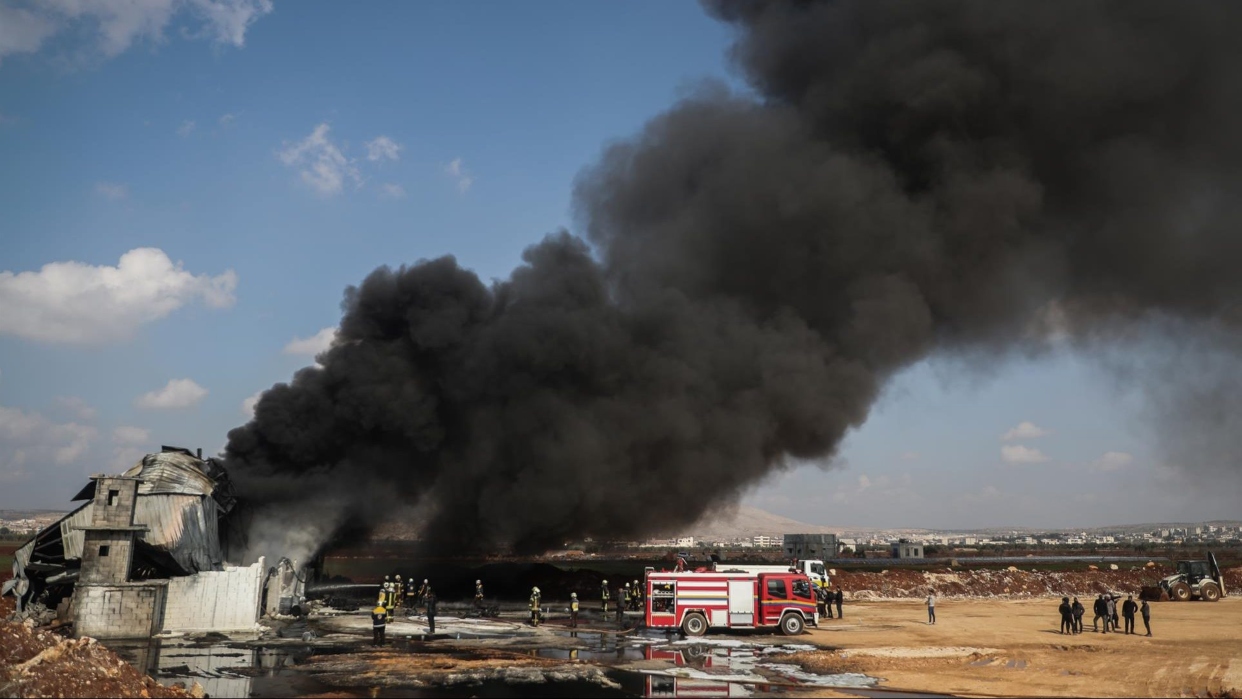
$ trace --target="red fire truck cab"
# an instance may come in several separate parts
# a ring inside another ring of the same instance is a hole
[[[648,571],[646,575],[646,625],[651,628],[680,629],[686,636],[701,636],[710,629],[775,627],[788,636],[801,634],[807,624],[817,625],[818,619],[815,596],[809,577],[800,573],[659,572]]]

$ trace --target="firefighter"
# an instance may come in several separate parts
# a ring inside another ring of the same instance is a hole
[[[532,590],[529,601],[529,605],[531,618],[531,624],[536,627],[538,626],[541,614],[541,594],[539,589],[536,585]]]
[[[402,580],[402,576],[398,574],[395,577],[393,599],[393,607],[399,609],[404,603],[404,584]]]
[[[484,598],[484,590],[481,580],[476,580],[474,594],[474,604],[477,609],[481,610],[485,607]]]
[[[576,593],[571,593],[570,606],[570,628],[576,628],[577,624],[579,608],[579,601]]]
[[[622,592],[622,596],[618,601],[620,606],[627,610],[631,609],[632,601],[632,592],[630,583],[626,582]]]
[[[634,579],[631,596],[631,609],[635,611],[642,609],[642,591],[638,581]]]
[[[609,603],[611,595],[608,586],[608,582],[606,579],[601,582],[601,594],[602,614],[605,618],[608,613]]]
[[[413,582],[414,578],[407,575],[406,579],[407,583],[405,587],[404,598],[403,603],[406,609],[411,612],[415,611],[417,599],[416,596],[416,590]]]
[[[616,619],[618,623],[622,623],[625,608],[622,602],[626,594],[625,590],[619,586],[616,592],[616,598],[617,602],[616,607]]]
[[[416,608],[421,605],[422,605],[425,599],[427,592],[430,588],[428,579],[424,579],[417,592],[415,599]]]
[[[391,621],[393,601],[393,594],[394,590],[393,583],[390,576],[386,575],[382,588],[382,605],[385,609],[388,620]]]
[[[385,643],[385,632],[388,614],[387,610],[381,603],[377,603],[371,615],[373,624],[373,646],[383,646]]]

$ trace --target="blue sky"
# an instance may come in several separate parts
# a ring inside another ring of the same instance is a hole
[[[702,79],[722,80],[743,87],[726,60],[730,34],[692,2],[386,3],[268,2],[264,0],[156,0],[140,8],[104,0],[75,15],[71,3],[0,0],[0,330],[0,507],[60,507],[88,473],[118,470],[161,442],[219,450],[229,429],[247,420],[244,401],[313,360],[314,336],[337,323],[342,290],[376,267],[450,254],[485,278],[506,277],[526,245],[571,222],[570,197],[574,177],[610,140],[626,137]],[[1075,526],[1230,515],[1227,502],[1195,507],[1192,496],[1170,497],[1164,484],[1169,477],[1132,421],[1134,412],[1088,365],[1066,353],[1041,360],[1000,363],[984,378],[931,361],[898,377],[866,426],[848,439],[835,469],[795,466],[746,496],[749,503],[806,521],[853,526]]]

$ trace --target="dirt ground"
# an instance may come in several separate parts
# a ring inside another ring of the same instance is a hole
[[[183,697],[192,696],[182,689],[164,687],[151,678],[142,674],[94,639],[70,640],[46,629],[32,629],[23,623],[0,623],[0,697],[90,697],[110,696],[141,697]]]
[[[966,695],[1009,696],[1242,696],[1242,596],[1214,602],[1152,603],[1152,636],[1092,633],[1089,598],[1083,635],[1059,634],[1058,599],[937,601],[937,624],[928,626],[925,604],[917,601],[892,600],[846,604],[844,620],[827,620],[800,639],[834,651],[799,654],[792,659],[809,670],[854,671],[884,678],[881,688]],[[809,696],[840,696],[829,691]],[[1143,628],[1141,618],[1135,620],[1140,634]]]

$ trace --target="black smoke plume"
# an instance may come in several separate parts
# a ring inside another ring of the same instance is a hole
[[[580,177],[574,202],[583,239],[559,232],[530,248],[509,279],[489,287],[448,257],[375,272],[345,295],[339,337],[319,362],[263,395],[252,422],[231,432],[227,454],[252,503],[309,516],[314,534],[373,525],[395,503],[420,504],[431,516],[428,540],[469,550],[505,543],[530,551],[582,537],[639,537],[689,523],[792,459],[831,456],[847,431],[862,424],[886,379],[910,363],[936,353],[980,358],[1038,349],[1059,333],[1085,346],[1169,319],[1206,336],[1235,338],[1242,318],[1242,177],[1242,4],[1219,2],[865,2],[719,2],[708,8],[738,32],[733,56],[756,95],[709,84],[606,153]]]

